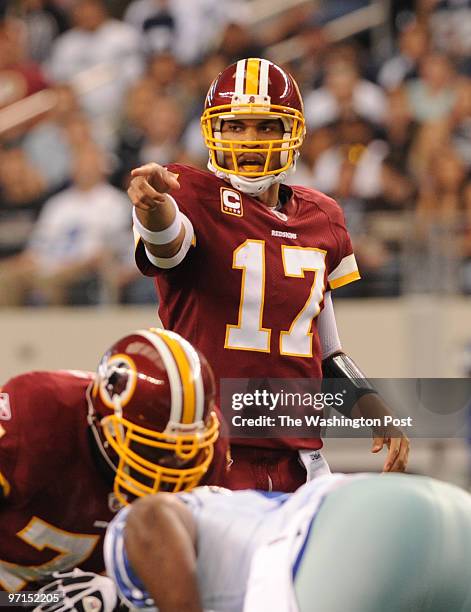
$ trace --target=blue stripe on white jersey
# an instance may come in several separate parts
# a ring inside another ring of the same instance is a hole
[[[304,534],[304,538],[301,546],[299,551],[293,564],[292,570],[292,574],[293,580],[295,579],[303,557],[310,535],[313,526],[316,518],[316,512],[312,516],[309,526],[306,533]]]
[[[248,594],[247,587],[249,581],[259,586],[263,595],[276,584],[286,583],[289,588],[302,560],[310,530],[324,498],[330,491],[355,477],[337,474],[322,476],[304,485],[293,494],[268,493],[250,490],[233,492],[223,488],[203,487],[176,494],[186,504],[194,519],[198,549],[196,572],[203,608],[220,612],[242,612]],[[108,527],[104,547],[105,562],[108,574],[114,580],[123,599],[136,608],[149,609],[153,604],[144,587],[132,570],[124,548],[124,530],[130,506],[119,512]],[[267,563],[272,567],[272,576],[265,576]]]
[[[155,609],[153,601],[145,590],[144,586],[132,569],[128,559],[124,545],[124,529],[130,508],[128,505],[119,512],[110,524],[107,530],[104,543],[104,557],[107,574],[116,582],[120,596],[130,605],[142,609]]]
[[[276,500],[277,503],[281,505],[287,501],[291,495],[290,493],[286,493],[273,491],[268,491],[256,490],[255,492],[264,497],[268,499],[271,499]]]

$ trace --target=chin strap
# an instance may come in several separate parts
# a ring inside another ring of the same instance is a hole
[[[256,196],[266,191],[274,184],[283,182],[287,173],[283,172],[277,175],[270,175],[262,177],[253,178],[243,177],[237,175],[224,173],[220,172],[222,178],[228,179],[233,187],[237,190],[248,195]]]
[[[251,196],[256,196],[264,192],[274,184],[280,183],[284,182],[287,176],[295,171],[296,159],[290,168],[285,171],[275,175],[274,174],[255,178],[251,178],[229,173],[216,169],[209,159],[207,166],[209,170],[215,174],[218,178],[229,181],[234,189]]]

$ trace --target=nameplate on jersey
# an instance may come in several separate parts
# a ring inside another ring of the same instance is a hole
[[[8,393],[0,393],[0,420],[10,420],[11,418],[11,411],[9,397]]]
[[[220,191],[221,197],[221,211],[224,213],[240,217],[244,216],[243,215],[243,210],[242,197],[240,193],[234,190],[229,188],[221,187]]]

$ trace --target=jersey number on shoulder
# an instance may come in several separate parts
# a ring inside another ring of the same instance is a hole
[[[248,239],[235,250],[233,256],[233,268],[242,270],[242,279],[238,321],[237,325],[227,324],[226,329],[225,348],[231,349],[270,352],[271,329],[263,327],[263,315],[265,292],[265,241]],[[326,251],[320,249],[282,245],[282,259],[285,276],[304,279],[306,272],[314,272],[314,278],[308,298],[303,307],[294,317],[289,330],[280,332],[279,344],[280,354],[304,357],[312,357],[312,337],[311,328],[313,319],[319,314],[324,292],[324,280]]]
[[[74,534],[57,528],[42,520],[37,517],[33,517],[26,527],[17,534],[23,541],[40,551],[46,548],[58,552],[56,556],[48,562],[34,566],[24,566],[11,563],[0,560],[0,587],[12,592],[21,590],[28,582],[36,582],[51,576],[52,572],[72,569],[81,563],[91,555],[99,539],[99,535]]]

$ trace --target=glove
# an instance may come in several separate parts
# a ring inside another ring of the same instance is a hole
[[[38,592],[51,595],[59,595],[59,602],[45,602],[36,607],[33,612],[111,612],[120,609],[116,586],[111,578],[75,568],[72,572],[56,572],[52,574],[55,580],[41,588]]]

